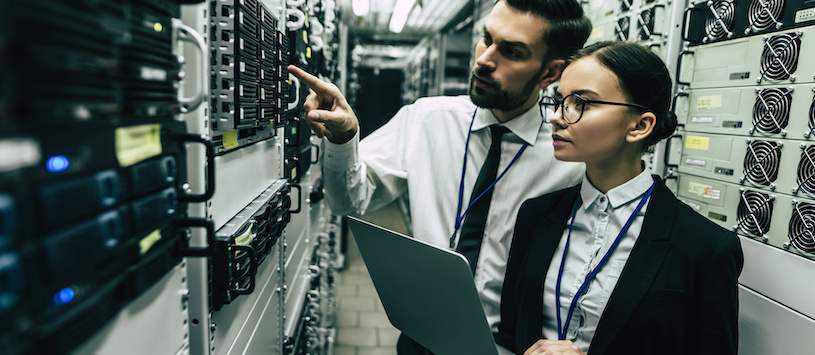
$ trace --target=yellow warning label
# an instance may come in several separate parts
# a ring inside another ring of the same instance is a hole
[[[311,58],[311,47],[307,47],[306,50],[306,58]]]
[[[600,39],[603,38],[604,32],[604,27],[602,26],[597,26],[593,28],[589,37],[589,41],[595,41]]]
[[[696,136],[688,136],[686,139],[685,147],[688,149],[705,150],[709,150],[709,142],[710,138],[706,137]]]
[[[697,100],[697,110],[703,110],[721,108],[722,106],[722,95],[711,95],[707,96],[700,96]]]
[[[117,128],[115,132],[115,146],[117,159],[121,167],[127,167],[144,160],[162,153],[162,149],[160,133],[161,128],[160,124],[145,125]]]
[[[238,147],[238,130],[228,130],[223,132],[223,146],[225,150],[229,150]]]
[[[720,189],[716,189],[709,185],[699,183],[695,182],[690,182],[688,186],[688,192],[702,197],[710,199],[720,200],[722,193]]]
[[[151,233],[145,237],[140,240],[139,244],[140,250],[140,254],[143,255],[147,253],[153,245],[157,243],[161,239],[161,235],[160,230],[156,230]]]
[[[235,244],[240,245],[248,245],[251,243],[255,236],[254,229],[254,224],[253,224],[249,226],[246,231],[239,236],[235,237]]]

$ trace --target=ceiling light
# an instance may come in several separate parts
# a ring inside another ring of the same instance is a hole
[[[397,33],[401,32],[414,5],[416,0],[397,0],[396,4],[393,11],[390,21],[389,26],[390,31]]]
[[[364,16],[368,14],[370,9],[370,0],[352,0],[352,5],[353,11],[356,16]]]

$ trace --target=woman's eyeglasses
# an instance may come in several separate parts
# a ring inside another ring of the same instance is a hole
[[[582,117],[585,106],[589,104],[605,104],[638,108],[642,110],[648,110],[643,106],[635,104],[613,102],[587,99],[577,94],[573,93],[560,100],[554,97],[546,96],[542,98],[540,104],[549,108],[555,113],[559,108],[563,108],[561,115],[566,122],[570,124],[576,124]]]

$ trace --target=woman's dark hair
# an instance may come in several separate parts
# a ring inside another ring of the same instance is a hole
[[[630,102],[645,107],[645,111],[653,112],[657,119],[653,132],[644,142],[643,148],[647,148],[672,135],[676,128],[677,122],[676,116],[671,110],[672,81],[669,72],[664,63],[656,54],[644,46],[629,42],[607,42],[595,43],[580,50],[567,61],[567,65],[579,59],[591,56],[617,76],[620,86]]]
[[[496,0],[495,3],[502,1],[514,9],[541,17],[547,20],[548,26],[543,39],[547,47],[547,52],[544,59],[544,63],[557,59],[567,59],[584,45],[592,30],[592,25],[589,19],[585,16],[582,8],[577,0]]]

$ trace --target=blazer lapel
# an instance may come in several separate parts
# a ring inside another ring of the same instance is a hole
[[[670,238],[673,227],[675,212],[678,202],[660,179],[655,176],[656,185],[647,209],[641,232],[624,269],[601,317],[597,330],[590,346],[589,353],[600,354],[604,353],[632,314],[646,293],[655,277],[672,245]]]
[[[547,270],[561,238],[570,214],[574,202],[578,197],[580,184],[565,191],[560,198],[550,200],[552,205],[546,206],[541,206],[541,220],[537,223],[530,239],[529,249],[531,252],[527,254],[524,270],[528,270],[529,274],[522,276],[529,278],[523,282],[532,287],[523,291],[522,297],[524,306],[521,308],[530,310],[519,316],[526,319],[525,323],[528,334],[518,337],[530,345],[542,337],[543,291],[543,284]]]

